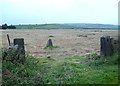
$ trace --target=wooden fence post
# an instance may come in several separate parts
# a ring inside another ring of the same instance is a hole
[[[18,61],[19,59],[20,63],[24,63],[25,61],[25,54],[24,43],[24,39],[22,38],[15,38],[14,41],[14,45],[18,45],[18,52],[19,56]]]

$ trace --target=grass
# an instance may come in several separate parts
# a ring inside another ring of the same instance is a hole
[[[55,37],[53,35],[49,35],[49,37]]]
[[[29,25],[15,25],[17,29],[62,29],[60,28],[64,29],[62,28],[66,29],[70,29],[71,28],[72,29],[76,27],[71,26],[66,26],[58,24],[42,24],[38,25],[40,24],[36,25],[31,25],[33,24]]]
[[[57,48],[59,48],[59,46],[47,46],[43,48],[46,49],[52,49],[50,50]]]
[[[111,57],[106,57],[106,59],[97,55],[98,54],[92,54],[85,56],[80,56],[74,55],[70,56],[66,56],[63,58],[52,58],[42,57],[36,58],[27,54],[26,57],[26,61],[24,65],[18,63],[14,64],[9,61],[7,61],[3,60],[3,65],[2,69],[3,75],[3,86],[5,85],[6,86],[12,84],[16,85],[19,84],[30,84],[31,86],[34,84],[117,84],[118,82],[118,64],[117,59],[118,61],[118,55],[116,55],[116,54]]]

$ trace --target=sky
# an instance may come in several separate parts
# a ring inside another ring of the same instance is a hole
[[[0,0],[0,24],[5,24],[3,23],[12,24],[40,24],[57,23],[94,23],[109,24],[113,24],[117,25],[118,23],[118,4],[119,0]]]

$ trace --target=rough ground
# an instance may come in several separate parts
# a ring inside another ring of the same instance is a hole
[[[0,30],[0,38],[2,35],[2,39],[0,39],[0,48],[3,47],[8,47],[8,43],[7,39],[6,34],[8,34],[10,35],[10,39],[13,44],[13,38],[24,38],[25,40],[25,47],[26,51],[31,53],[32,55],[43,56],[52,56],[57,57],[67,55],[81,55],[89,53],[99,53],[100,49],[100,37],[102,36],[106,36],[108,35],[117,38],[118,31],[116,30],[93,30],[75,29],[54,29],[46,30],[42,29],[38,30],[28,30],[24,29],[20,30],[20,29],[18,30]],[[51,38],[53,41],[54,46],[58,46],[57,47],[51,50],[47,49],[46,51],[44,48],[49,38]]]

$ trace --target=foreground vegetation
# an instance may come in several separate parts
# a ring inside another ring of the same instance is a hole
[[[28,54],[26,54],[26,60],[24,66],[23,64],[15,63],[14,64],[9,61],[3,60],[2,64],[3,82],[2,82],[5,86],[21,84],[28,84],[32,86],[34,83],[34,85],[37,84],[117,84],[118,82],[118,55],[116,54],[111,57],[100,57],[99,55],[95,54],[91,54],[83,56],[79,56],[75,55],[62,57],[55,58],[51,57],[47,58],[48,57],[34,57]]]

